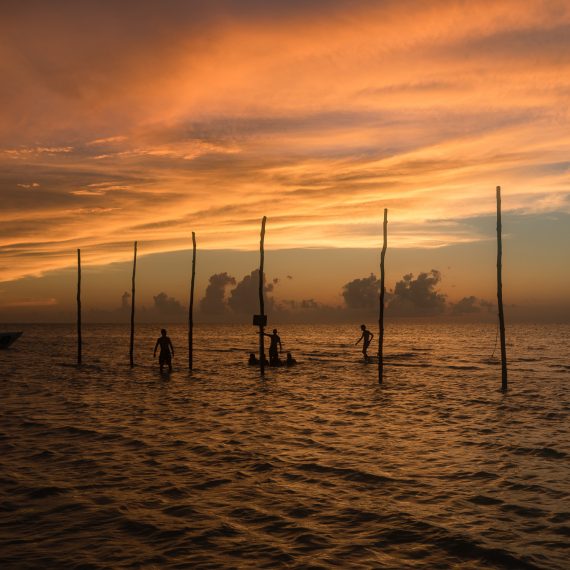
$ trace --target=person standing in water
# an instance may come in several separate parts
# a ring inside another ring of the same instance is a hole
[[[365,360],[368,360],[369,357],[367,353],[367,350],[374,336],[371,332],[367,330],[364,324],[361,325],[362,335],[355,344],[357,345],[363,339],[363,346],[362,350]]]
[[[156,357],[156,353],[159,346],[160,346],[159,363],[160,371],[162,374],[164,365],[167,365],[169,373],[173,372],[172,371],[172,365],[171,360],[174,355],[174,349],[172,343],[170,339],[167,335],[166,329],[161,329],[161,336],[157,340],[154,349],[154,353],[153,357]]]
[[[282,363],[279,358],[279,352],[282,352],[282,346],[280,338],[277,333],[277,329],[273,329],[272,334],[262,333],[271,339],[270,343],[269,352],[269,360],[270,366],[278,366]],[[279,345],[279,351],[277,350]]]

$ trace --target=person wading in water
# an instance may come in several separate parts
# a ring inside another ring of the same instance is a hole
[[[363,346],[362,350],[365,360],[369,359],[367,352],[367,350],[371,342],[374,335],[365,328],[367,327],[363,324],[361,325],[362,335],[355,344],[357,345],[363,339]]]
[[[171,360],[174,355],[174,349],[170,339],[167,335],[166,329],[161,329],[161,336],[157,340],[154,349],[154,353],[153,357],[156,357],[156,353],[159,346],[160,346],[159,363],[160,371],[162,374],[164,365],[167,365],[169,373],[173,372],[172,371],[172,365]]]
[[[269,360],[270,366],[278,366],[282,364],[279,358],[279,352],[282,352],[282,346],[280,338],[277,333],[277,329],[273,329],[273,334],[262,333],[271,339],[269,350]],[[279,345],[279,351],[277,350]]]

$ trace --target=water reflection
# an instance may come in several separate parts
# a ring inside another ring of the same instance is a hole
[[[502,395],[497,364],[486,363],[495,337],[495,327],[392,326],[386,341],[387,365],[384,385],[378,386],[376,366],[364,364],[352,343],[354,327],[289,327],[286,345],[300,362],[295,368],[268,369],[265,380],[246,361],[257,340],[249,327],[196,327],[195,371],[188,373],[184,356],[178,351],[170,379],[162,378],[151,356],[155,327],[140,327],[136,368],[128,367],[128,331],[117,327],[87,327],[83,368],[70,366],[74,344],[72,327],[32,327],[9,354],[1,354],[3,415],[0,419],[5,515],[3,561],[12,564],[107,567],[188,564],[192,566],[298,566],[431,567],[564,567],[568,513],[566,463],[568,456],[568,327],[511,327],[511,392]],[[185,327],[168,327],[175,347],[185,346]],[[60,549],[62,537],[75,548]]]

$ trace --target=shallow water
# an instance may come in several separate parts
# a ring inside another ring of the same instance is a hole
[[[568,568],[570,524],[569,490],[570,404],[566,387],[570,371],[569,326],[511,326],[508,330],[510,392],[500,393],[500,366],[491,359],[497,330],[492,325],[388,325],[385,384],[377,385],[377,366],[363,363],[357,348],[358,326],[289,326],[280,331],[285,347],[301,362],[293,369],[269,369],[263,381],[257,369],[246,366],[247,354],[257,347],[253,327],[225,326],[196,327],[195,372],[186,371],[185,327],[171,326],[169,332],[177,351],[172,376],[160,376],[151,355],[158,328],[139,326],[136,349],[137,368],[128,369],[128,329],[114,325],[85,327],[84,367],[76,370],[73,326],[24,326],[25,334],[10,350],[0,352],[2,414],[0,419],[1,485],[0,562],[3,568],[412,568]]]

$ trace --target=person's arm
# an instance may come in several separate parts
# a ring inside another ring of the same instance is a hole
[[[154,349],[153,357],[157,356],[156,355],[156,352],[159,345],[159,339],[157,339]]]
[[[278,343],[279,341],[280,352],[284,351],[283,350],[282,345],[280,338],[279,339]]]
[[[363,333],[360,338],[356,341],[355,345],[359,344],[359,342],[363,339],[364,335]]]
[[[374,338],[374,334],[370,332],[370,341]]]
[[[168,341],[172,352],[172,356],[174,356],[174,350],[171,340],[170,341],[170,337]]]

